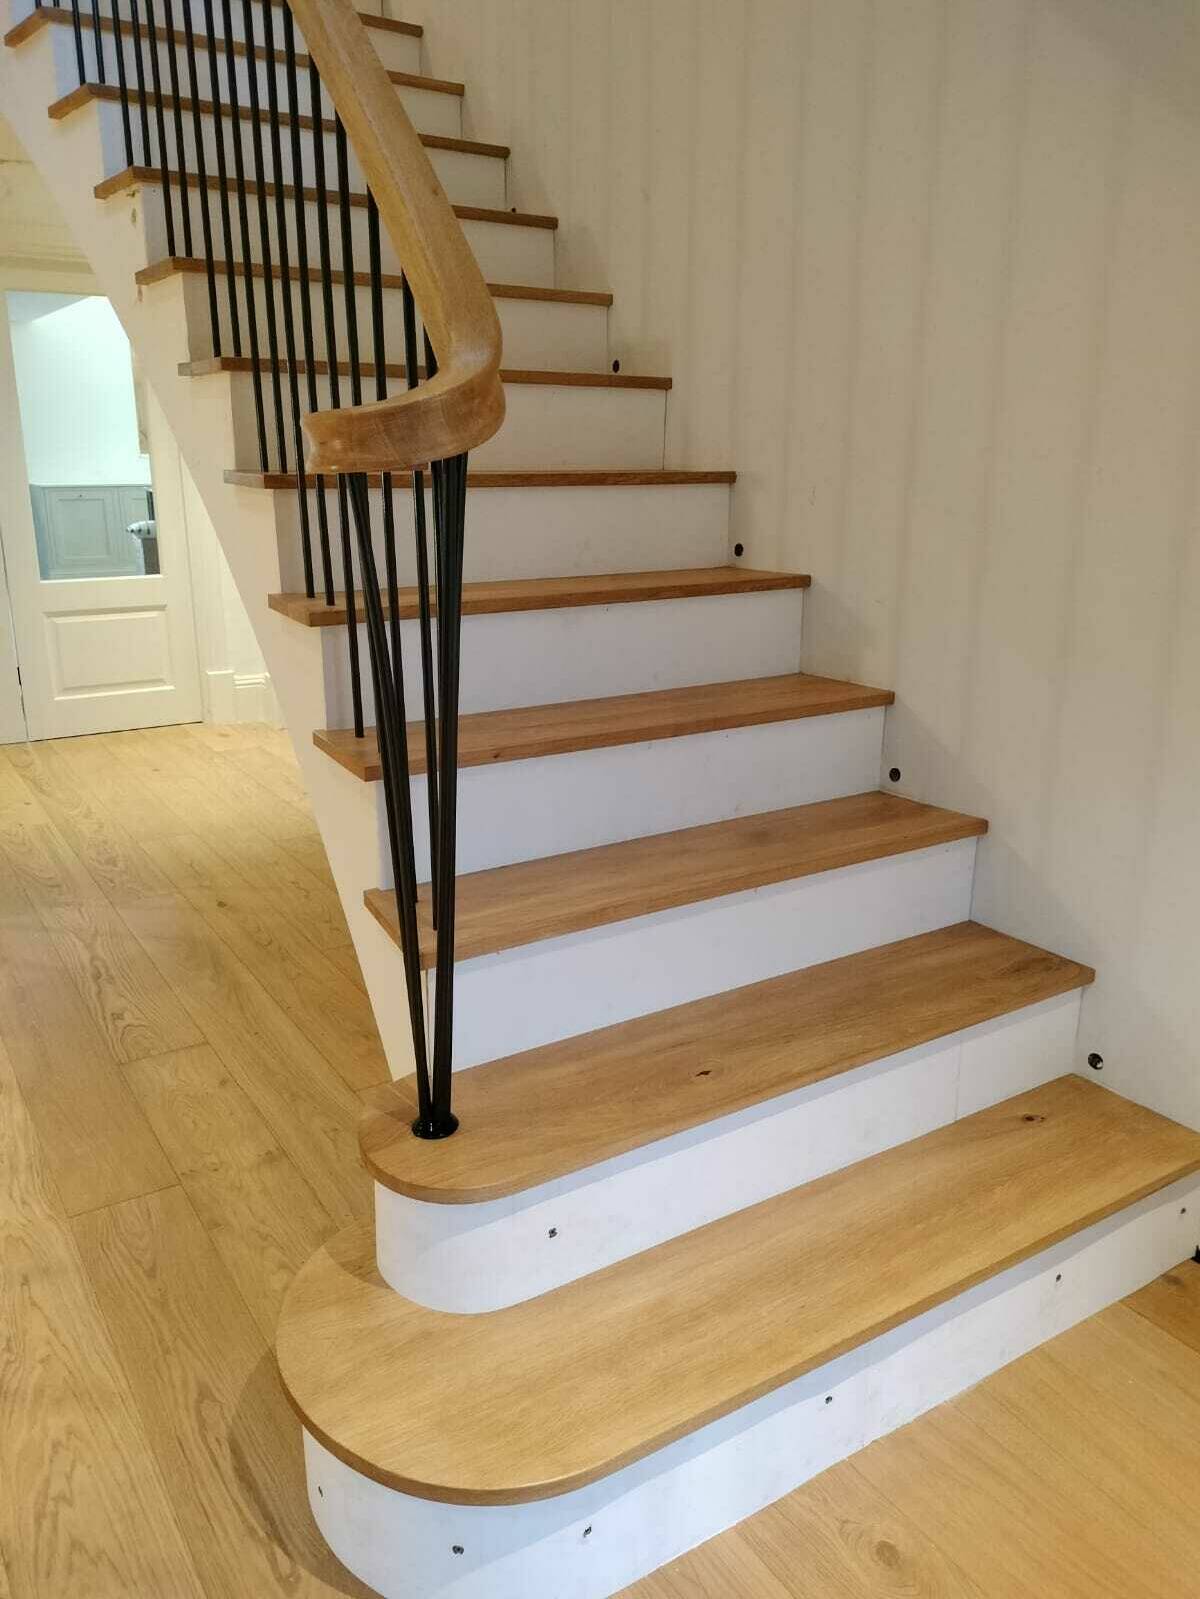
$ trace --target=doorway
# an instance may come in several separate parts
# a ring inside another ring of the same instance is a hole
[[[99,295],[10,288],[0,298],[0,529],[24,724],[24,737],[43,739],[200,720],[202,703],[185,536],[175,517],[159,517],[154,490],[156,455],[165,461],[174,446],[153,396],[136,383],[129,343],[109,302]],[[5,693],[0,689],[0,730],[14,719],[4,714]]]

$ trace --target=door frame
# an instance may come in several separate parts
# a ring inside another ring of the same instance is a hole
[[[36,552],[36,541],[6,298],[8,290],[104,296],[92,272],[48,271],[31,265],[27,271],[15,266],[0,266],[0,417],[12,418],[9,425],[0,426],[0,575],[11,570],[16,551]],[[193,682],[190,696],[181,682],[180,691],[192,702],[191,713],[176,718],[182,721],[203,720],[204,710],[188,533],[185,517],[172,515],[174,535],[168,547],[171,566],[167,575],[174,591],[170,603],[187,608],[178,619],[188,661],[179,663]],[[16,710],[19,714],[19,727],[0,689],[0,743],[59,736],[29,715],[34,701],[25,699],[18,681],[23,669],[26,691],[31,687],[30,673],[40,669],[41,660],[32,644],[27,652],[36,658],[22,662],[20,626],[13,605],[12,579],[0,588],[11,626],[7,641],[14,662],[10,681],[17,682]],[[164,458],[162,447],[165,424],[152,391],[146,390],[152,485],[156,471],[170,473],[175,462]],[[163,498],[174,508],[178,499],[173,482]],[[0,636],[0,673],[7,674],[3,651],[5,638]]]

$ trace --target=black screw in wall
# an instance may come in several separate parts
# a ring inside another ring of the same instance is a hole
[[[621,364],[619,359],[614,359],[612,362],[612,370],[615,375],[621,371]]]
[[[894,783],[899,782],[901,778],[901,768],[894,766],[889,769],[889,779]]]
[[[1099,1053],[1093,1052],[1087,1056],[1087,1063],[1093,1070],[1098,1071],[1102,1070],[1104,1065],[1103,1057]]]
[[[744,553],[744,544],[740,542],[734,545],[734,556],[740,558]]]

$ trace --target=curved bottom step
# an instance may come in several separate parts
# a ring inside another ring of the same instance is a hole
[[[490,1508],[554,1499],[598,1483],[660,1475],[671,1448],[690,1459],[710,1423],[722,1438],[743,1434],[763,1397],[806,1393],[805,1376],[1184,1178],[1200,1173],[1200,1135],[1077,1077],[1063,1078],[689,1233],[525,1303],[479,1316],[430,1311],[401,1298],[378,1277],[369,1225],[357,1224],[334,1238],[300,1272],[283,1307],[277,1341],[280,1375],[307,1430],[356,1473],[419,1499]],[[1178,1217],[1166,1260],[1134,1250],[1147,1281],[1186,1249],[1194,1218]],[[764,1471],[771,1451],[756,1437],[739,1469],[752,1477]],[[911,1381],[885,1383],[879,1404],[900,1405]]]
[[[809,1479],[1158,1276],[1195,1248],[1200,1180],[1194,1175],[1052,1247],[607,1478],[549,1500],[509,1506],[443,1504],[397,1492],[348,1465],[305,1432],[305,1455],[311,1508],[324,1538],[344,1565],[386,1599],[529,1599],[533,1595],[570,1595],[570,1599],[605,1599]],[[553,1410],[531,1391],[527,1426],[552,1425]],[[881,1238],[881,1262],[890,1245]]]

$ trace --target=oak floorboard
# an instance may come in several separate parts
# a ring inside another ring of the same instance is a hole
[[[1139,1420],[1155,1379],[1141,1359],[1123,1368],[1128,1400],[1119,1406],[1105,1400],[1088,1378],[1092,1363],[1106,1359],[1103,1337],[1090,1336],[1085,1323],[1084,1336],[1075,1342],[1077,1357],[1069,1374],[1048,1350],[1038,1349],[1020,1362],[996,1372],[988,1382],[962,1398],[963,1407],[984,1430],[1021,1458],[1040,1460],[1043,1473],[1055,1476],[1065,1497],[1083,1496],[1087,1508],[1098,1507],[1107,1525],[1130,1548],[1137,1548],[1140,1528],[1151,1530],[1151,1553],[1139,1555],[1139,1563],[1157,1574],[1165,1592],[1171,1588],[1172,1575],[1196,1556],[1193,1521],[1199,1497],[1196,1488],[1200,1446],[1190,1438],[1157,1430],[1152,1441]],[[1154,1329],[1146,1323],[1145,1342],[1154,1338]]]
[[[242,773],[279,798],[305,811],[309,808],[308,793],[290,750],[286,759],[270,747],[260,742],[227,754],[224,759],[226,764],[232,764]]]
[[[128,1599],[135,1594],[165,1599],[207,1599],[177,1524],[175,1510],[134,1409],[132,1395],[89,1286],[68,1225],[60,1218],[43,1146],[25,1106],[10,1061],[0,1043],[0,1460],[0,1593],[15,1599]]]
[[[7,917],[0,925],[0,1039],[6,1047],[31,1118],[42,1141],[45,1157],[66,1213],[76,1214],[173,1184],[175,1175],[61,960],[50,935],[31,914],[24,921]]]
[[[757,1599],[795,1599],[803,1591],[784,1582],[766,1566],[738,1527],[658,1571],[626,1591],[626,1599],[730,1599],[730,1595],[743,1595]]]
[[[156,749],[152,741],[131,742],[131,735],[121,735],[120,755],[143,784],[160,797],[165,815],[172,817],[171,837],[198,837],[208,860],[208,881],[232,878],[258,885],[321,948],[347,946],[351,940],[340,901],[326,870],[320,874],[309,869],[302,857],[312,859],[315,831],[294,831],[286,838],[277,834],[269,817],[264,831],[249,824],[243,809],[221,784],[182,774],[171,766],[169,748],[164,742]],[[182,885],[164,860],[163,840],[149,846],[175,888]]]
[[[9,757],[8,751],[12,746],[0,747],[0,815],[14,811],[27,813],[40,810],[38,801]]]
[[[209,791],[214,799],[236,807],[242,823],[263,832],[278,842],[295,837],[307,841],[320,836],[301,784],[298,791],[283,799],[244,770],[238,760],[226,755],[214,755],[196,744],[186,726],[154,730],[154,737],[147,737],[148,766],[166,780],[185,779]]]
[[[209,1045],[137,1062],[125,1072],[129,1082],[206,1231],[266,1339],[272,1340],[282,1299],[296,1272],[333,1231],[333,1222],[249,1098]]]
[[[11,747],[10,757],[90,876],[114,904],[162,893],[169,886],[127,828],[88,798],[64,757],[51,746],[20,745]]]
[[[961,1400],[952,1400],[857,1456],[856,1464],[866,1479],[918,1524],[936,1530],[937,1543],[989,1594],[1053,1595],[1055,1599],[1094,1599],[1097,1594],[1129,1599],[1163,1599],[1164,1591],[1144,1541],[1132,1547],[1108,1519],[1108,1502],[1087,1499],[1089,1484],[1080,1484],[1080,1494],[1065,1489],[1061,1472],[1028,1435],[1023,1436],[1021,1452],[1016,1454],[982,1426]]]
[[[257,877],[249,877],[202,835],[191,830],[180,830],[145,840],[144,846],[168,879],[173,890],[182,891],[194,886],[217,887],[227,883],[238,884],[253,881],[257,884]]]
[[[275,906],[252,889],[232,884],[217,888],[193,887],[184,891],[185,896],[230,947],[236,956],[285,1010],[350,1088],[357,1089],[381,1082],[388,1077],[388,1068],[369,1000],[361,988],[333,966],[322,952]]]
[[[86,869],[51,821],[27,821],[10,812],[0,817],[0,848],[30,901],[38,908],[76,904],[88,900],[106,900],[104,890]]]
[[[172,1496],[183,1535],[203,1576],[208,1599],[261,1599],[370,1594],[339,1565],[323,1543],[308,1512],[297,1429],[278,1384],[269,1350],[181,1190],[173,1189],[81,1218],[74,1223],[77,1244],[134,1396],[136,1410]]]
[[[78,905],[44,909],[40,916],[63,963],[115,1060],[124,1063],[199,1044],[204,1039],[113,907],[104,902],[88,901]]]
[[[97,735],[94,743],[88,738],[72,739],[55,746],[69,770],[73,770],[80,785],[85,788],[88,799],[135,837],[144,850],[148,840],[178,827],[178,818],[162,802],[161,797],[139,780],[107,745],[108,735]]]
[[[354,983],[365,993],[366,987],[358,957],[353,945],[337,947],[329,947],[324,950],[327,959],[346,977]]]
[[[369,1208],[371,1184],[357,1157],[357,1126],[360,1104],[294,1022],[185,899],[177,896],[127,906],[123,913],[130,928],[198,1026],[335,1220],[346,1221],[364,1215]]]
[[[822,1599],[864,1599],[868,1594],[908,1599],[984,1599],[985,1591],[939,1548],[929,1535],[900,1512],[861,1475],[850,1460],[835,1466],[742,1524],[740,1534],[778,1579],[796,1582],[794,1593],[820,1595]]]
[[[1200,1261],[1190,1260],[1153,1281],[1126,1302],[1132,1310],[1172,1335],[1200,1354]]]
[[[1180,1449],[1191,1463],[1181,1480],[1200,1499],[1200,1357],[1194,1349],[1139,1315],[1133,1307],[1136,1294],[1045,1346],[1046,1355],[1067,1371],[1069,1381],[1083,1379],[1083,1386],[1097,1397],[1096,1402],[1130,1414],[1129,1425],[1143,1428],[1170,1450]],[[1137,1386],[1132,1383],[1130,1374],[1135,1366],[1140,1376]]]

